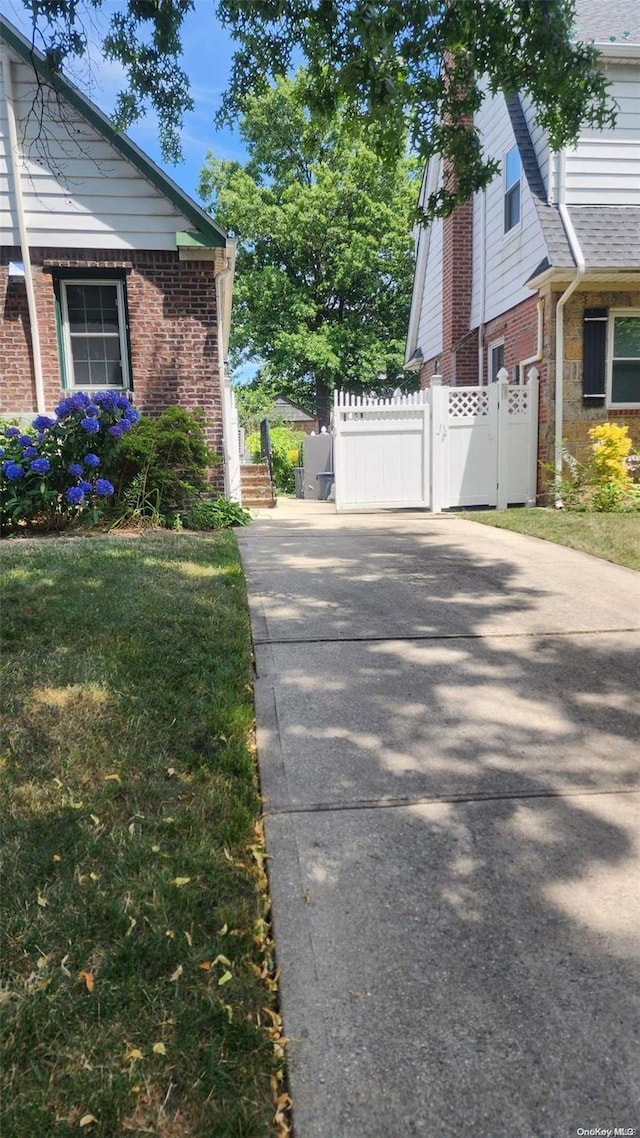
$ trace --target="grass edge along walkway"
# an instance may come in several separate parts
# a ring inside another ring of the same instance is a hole
[[[636,570],[640,570],[640,513],[595,513],[560,510],[539,507],[531,509],[516,509],[489,511],[461,511],[458,515],[464,519],[551,541]]]
[[[276,1003],[256,765],[250,629],[244,580],[233,533],[2,542],[2,639],[4,679],[0,718],[3,878],[2,902],[3,1138],[64,1138],[80,1134],[111,1138],[121,1134],[154,1134],[162,1138],[258,1138],[287,1133],[282,1082],[283,1052]]]

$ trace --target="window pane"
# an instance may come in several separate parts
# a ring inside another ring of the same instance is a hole
[[[519,183],[505,194],[505,232],[509,232],[512,228],[518,224],[520,220],[520,187]]]
[[[504,343],[491,349],[491,382],[496,382],[498,372],[504,365]]]
[[[640,403],[640,360],[632,361],[614,361],[612,371],[612,403]]]
[[[94,387],[122,384],[122,373],[119,337],[111,336],[106,337],[98,336],[84,337],[75,334],[71,340],[73,362],[74,382],[75,386],[88,385]]]
[[[67,284],[66,287],[70,332],[107,332],[118,333],[117,285],[77,285]]]
[[[619,316],[614,319],[614,345],[613,354],[614,358],[640,358],[640,317],[632,316]]]
[[[106,378],[105,382],[109,385],[114,386],[122,386],[122,368],[119,360],[115,361],[108,361],[106,363]]]
[[[521,163],[518,148],[514,147],[507,153],[505,161],[505,183],[507,191],[513,187],[515,183],[519,181],[521,172]]]
[[[86,362],[74,362],[74,382],[76,386],[88,386],[90,382],[90,365]]]

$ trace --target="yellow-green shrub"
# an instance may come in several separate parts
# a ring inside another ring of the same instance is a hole
[[[589,435],[592,440],[592,460],[598,483],[611,483],[624,492],[631,486],[631,478],[627,470],[626,461],[631,451],[632,443],[628,433],[628,427],[607,422],[589,429]]]

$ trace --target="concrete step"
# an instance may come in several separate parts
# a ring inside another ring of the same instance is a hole
[[[253,509],[272,509],[276,507],[278,501],[274,498],[261,498],[245,496],[243,492],[243,497],[242,504],[243,508],[250,510]]]

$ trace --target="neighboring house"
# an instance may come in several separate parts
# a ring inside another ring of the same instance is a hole
[[[563,438],[575,454],[584,454],[591,425],[608,419],[627,424],[634,439],[640,442],[640,4],[635,0],[577,0],[576,31],[580,39],[596,42],[618,111],[615,130],[584,130],[575,149],[553,154],[527,100],[517,94],[487,96],[476,116],[486,155],[501,162],[501,176],[444,220],[437,220],[418,234],[414,286],[405,368],[419,370],[422,386],[428,386],[432,375],[442,373],[444,384],[470,385],[490,383],[504,366],[515,383],[535,365],[541,380],[539,457],[542,464],[559,460]],[[442,177],[441,162],[432,157],[424,174],[423,201]]]
[[[318,431],[318,419],[309,412],[283,395],[278,395],[274,401],[271,416],[278,419],[291,428],[309,434]]]
[[[51,73],[43,56],[4,18],[0,22],[0,290],[0,414],[9,417],[51,412],[65,391],[111,388],[129,392],[139,410],[155,415],[171,404],[204,411],[207,440],[222,460],[212,480],[234,498],[239,496],[239,455],[232,393],[223,373],[229,334],[235,246],[217,224],[103,115],[96,106],[65,79]]]

